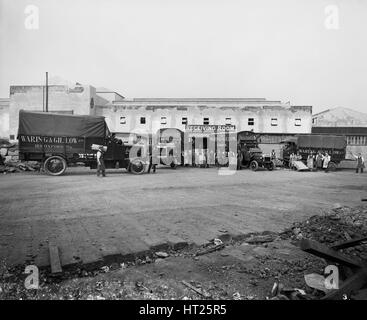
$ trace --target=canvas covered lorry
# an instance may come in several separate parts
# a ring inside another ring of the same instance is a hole
[[[20,160],[31,161],[42,161],[45,172],[50,175],[60,175],[64,173],[68,165],[79,163],[84,163],[84,165],[93,169],[97,168],[96,152],[91,145],[99,145],[107,147],[104,158],[106,168],[125,168],[129,171],[136,174],[144,172],[145,166],[145,162],[141,156],[142,150],[133,150],[134,146],[125,146],[122,141],[113,137],[110,132],[104,118],[99,116],[87,116],[65,115],[49,113],[24,111],[22,109],[19,113],[19,126],[18,130],[19,152]]]
[[[289,166],[290,154],[299,152],[302,157],[302,161],[306,163],[309,154],[316,155],[319,151],[323,153],[327,152],[330,156],[331,160],[328,165],[330,170],[335,170],[340,162],[345,159],[347,142],[345,136],[330,135],[301,134],[303,135],[298,135],[291,139],[282,142],[283,146],[280,155],[280,159],[283,160],[285,166]]]

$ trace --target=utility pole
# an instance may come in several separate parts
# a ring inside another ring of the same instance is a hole
[[[45,107],[47,113],[48,111],[48,72],[46,72],[46,96]]]

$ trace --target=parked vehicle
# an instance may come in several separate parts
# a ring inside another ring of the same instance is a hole
[[[340,162],[345,159],[347,142],[345,136],[329,135],[324,135],[306,134],[304,135],[298,135],[293,139],[289,139],[282,142],[283,146],[280,154],[280,158],[283,162],[285,166],[289,166],[290,156],[293,152],[295,155],[298,151],[302,157],[302,162],[306,163],[308,155],[311,154],[316,155],[319,151],[323,153],[327,152],[330,155],[331,159],[328,166],[330,170],[335,170]]]
[[[54,113],[31,112],[21,110],[19,113],[19,127],[18,131],[19,149],[19,154],[20,160],[33,161],[41,161],[47,174],[55,176],[62,175],[66,170],[68,166],[78,163],[84,163],[84,165],[93,169],[97,168],[96,151],[92,149],[92,144],[106,146],[107,150],[104,155],[104,160],[106,168],[124,168],[135,174],[140,174],[144,172],[146,163],[142,157],[142,151],[140,147],[124,145],[121,140],[110,134],[110,132],[106,123],[104,117],[94,116],[84,116],[53,114]]]
[[[264,155],[258,144],[259,135],[256,134],[250,131],[243,131],[237,133],[238,155],[238,169],[245,168],[249,168],[254,171],[256,171],[260,168],[264,168],[270,171],[274,169],[276,165],[275,164],[270,155]]]

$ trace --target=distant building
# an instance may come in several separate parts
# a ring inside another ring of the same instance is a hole
[[[339,108],[328,109],[322,112],[312,115],[312,125],[315,127],[367,127],[367,114],[360,112],[347,108],[337,107]]]
[[[8,98],[0,98],[0,138],[9,138],[9,107],[10,99]]]
[[[353,159],[351,153],[358,154],[360,151],[366,159],[367,155],[367,114],[359,112],[346,108],[335,108],[333,109],[329,109],[312,116],[312,121],[313,125],[312,129],[312,133],[321,134],[345,135],[347,139],[347,152],[346,159]]]

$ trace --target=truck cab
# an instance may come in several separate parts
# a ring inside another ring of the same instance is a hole
[[[252,132],[245,131],[238,133],[238,151],[239,155],[238,160],[238,169],[245,168],[249,168],[254,171],[257,171],[259,167],[268,169],[270,171],[275,168],[275,164],[272,160],[270,155],[265,155],[259,147],[258,144],[258,135]]]

